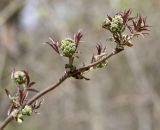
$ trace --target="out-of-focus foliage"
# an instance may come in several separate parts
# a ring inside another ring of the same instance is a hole
[[[13,83],[10,79],[10,74],[13,67],[20,69],[28,70],[33,80],[37,82],[37,88],[41,90],[45,86],[57,80],[63,71],[65,61],[59,57],[56,53],[53,53],[49,47],[43,44],[50,37],[58,39],[63,39],[66,37],[71,37],[78,29],[82,29],[85,34],[84,41],[80,47],[83,57],[86,61],[91,57],[90,53],[98,42],[106,42],[106,37],[104,31],[101,27],[103,20],[108,14],[112,15],[118,11],[131,8],[135,14],[139,12],[147,16],[148,22],[151,26],[151,31],[149,36],[142,40],[135,43],[132,49],[128,48],[122,53],[111,59],[107,68],[95,71],[87,76],[92,79],[89,81],[79,81],[72,79],[67,81],[55,91],[45,97],[45,105],[41,106],[41,115],[36,115],[30,119],[26,119],[22,125],[18,125],[13,122],[7,128],[7,130],[35,129],[40,130],[44,129],[51,130],[107,130],[160,130],[160,112],[160,79],[159,81],[160,73],[160,57],[159,59],[160,51],[159,38],[160,30],[160,15],[159,10],[160,4],[159,0],[103,0],[41,0],[35,1],[29,0],[21,1],[13,0],[23,5],[15,16],[13,11],[8,13],[10,2],[3,5],[0,1],[0,21],[2,17],[1,13],[6,9],[6,14],[13,18],[0,25],[0,111],[0,122],[6,117],[9,102],[5,94],[4,89],[14,90]],[[112,44],[106,43],[107,49],[111,48]]]

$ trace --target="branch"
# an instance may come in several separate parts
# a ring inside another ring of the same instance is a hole
[[[0,124],[0,130],[3,130],[6,126],[7,124],[13,120],[13,116],[9,116],[3,121],[5,122],[2,122],[1,126]]]
[[[55,84],[53,84],[42,90],[30,99],[25,102],[23,96],[26,96],[26,92],[24,95],[23,91],[18,90],[19,98],[21,99],[16,102],[17,101],[11,100],[16,103],[15,104],[15,109],[14,109],[0,126],[0,130],[3,130],[9,122],[10,122],[15,118],[16,118],[19,113],[20,115],[22,110],[23,111],[26,106],[31,106],[36,109],[37,108],[32,106],[33,104],[31,103],[36,103],[36,101],[49,92],[55,89],[67,79],[70,77],[73,77],[77,79],[88,79],[83,76],[84,72],[88,71],[93,68],[96,68],[98,64],[102,63],[110,58],[115,55],[123,51],[125,46],[129,46],[129,47],[133,46],[131,40],[136,36],[147,34],[147,33],[142,31],[148,31],[148,25],[146,25],[146,21],[145,19],[141,17],[137,17],[133,20],[134,19],[130,17],[130,10],[126,11],[128,12],[124,11],[122,14],[116,15],[112,18],[109,15],[106,19],[102,27],[106,29],[112,33],[113,35],[114,42],[116,43],[116,46],[112,52],[108,54],[105,51],[100,45],[97,48],[98,52],[97,56],[100,56],[100,58],[93,60],[90,65],[86,65],[77,69],[76,68],[73,63],[74,58],[74,54],[77,54],[76,50],[79,44],[80,40],[82,36],[81,32],[79,32],[75,35],[74,39],[75,40],[66,38],[67,39],[62,40],[60,46],[58,43],[51,39],[51,41],[46,43],[48,44],[61,56],[63,56],[69,58],[69,64],[67,64],[65,73],[62,76]],[[34,84],[34,82],[30,82],[30,80],[27,72],[23,71],[18,71],[13,74],[13,76],[14,80],[20,85],[26,83],[27,88],[32,87],[30,86]],[[129,21],[132,20],[134,26],[130,26],[129,30],[130,30],[131,34],[126,35],[122,35],[126,27],[128,21]],[[10,96],[8,92],[7,90],[7,95]],[[19,116],[18,119],[20,119]],[[58,51],[61,50],[60,52]],[[21,105],[16,105],[19,104]]]
[[[69,73],[65,73],[59,80],[56,84],[50,86],[38,93],[30,99],[27,103],[27,105],[31,105],[32,103],[46,94],[51,91],[55,89],[56,88],[68,78],[71,77],[67,74]]]
[[[79,68],[75,74],[78,72],[83,72],[88,70],[92,67],[96,66],[97,65],[103,61],[108,59],[114,55],[119,53],[120,52],[124,50],[118,50],[114,49],[110,54],[93,63],[83,67]]]
[[[116,51],[116,48],[115,50],[110,53],[110,54],[96,62],[93,63],[80,68],[75,71],[76,72],[70,75],[70,74],[71,73],[67,72],[58,80],[58,82],[52,85],[41,91],[34,96],[24,105],[17,111],[17,113],[21,111],[25,105],[30,105],[38,99],[39,99],[43,96],[49,92],[53,90],[59,86],[61,84],[68,78],[71,76],[80,72],[85,72],[85,71],[90,69],[91,67],[95,66],[100,63],[104,60],[106,60],[113,56],[114,55],[119,53],[121,51]],[[14,118],[12,114],[10,114],[6,119],[0,126],[0,130],[3,130],[9,122],[11,122]]]

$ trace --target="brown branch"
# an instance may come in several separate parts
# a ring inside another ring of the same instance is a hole
[[[7,124],[13,120],[13,116],[8,116],[4,121],[4,123],[3,121],[1,125],[0,123],[0,130],[3,130],[5,128]]]
[[[0,130],[3,130],[9,122],[10,122],[16,117],[18,113],[22,111],[23,108],[27,105],[31,105],[36,101],[49,92],[55,89],[67,79],[70,77],[74,77],[78,79],[83,79],[83,72],[85,72],[95,67],[99,64],[115,55],[124,50],[124,46],[131,46],[130,40],[133,39],[134,36],[137,36],[146,34],[148,34],[143,31],[150,31],[147,29],[149,26],[145,24],[146,20],[139,16],[133,19],[130,18],[130,10],[126,11],[123,14],[119,13],[119,15],[123,20],[122,24],[121,22],[115,23],[110,16],[107,17],[108,21],[105,21],[105,26],[102,27],[105,29],[106,29],[112,33],[113,35],[114,40],[116,44],[116,48],[109,54],[105,53],[101,58],[90,64],[74,70],[75,69],[66,70],[66,71],[62,77],[56,82],[58,83],[53,84],[50,86],[44,89],[38,93],[30,99],[29,99],[27,103],[21,106],[10,114],[1,124],[0,126]],[[122,36],[123,31],[122,28],[123,26],[125,30],[126,25],[129,20],[133,20],[133,25],[131,25],[129,29],[132,35],[133,36],[127,35],[126,39],[123,34]],[[57,41],[55,45],[54,41],[52,41],[53,43],[53,47],[52,44],[48,43],[57,53],[59,53],[57,43]],[[76,35],[74,39],[76,43],[80,42],[82,35],[81,33],[80,33]],[[72,56],[69,60],[69,64],[72,65],[73,63],[74,58]],[[0,16],[0,25],[2,25],[5,21]],[[111,28],[112,26],[110,25],[115,24],[119,26],[116,28],[112,29]],[[119,17],[115,17],[116,15],[114,17],[116,20]],[[118,32],[113,31],[116,29],[117,31]],[[11,7],[13,6],[14,8],[14,3]],[[12,10],[8,11],[11,12],[12,12]],[[8,18],[9,17],[5,18],[7,20]],[[2,14],[4,14],[3,11]],[[119,24],[121,25],[120,27]]]
[[[79,73],[79,72],[83,72],[88,70],[92,67],[96,66],[97,65],[103,61],[108,59],[114,55],[119,53],[120,52],[124,50],[120,50],[114,49],[110,54],[105,56],[99,60],[93,63],[86,66],[80,68],[76,70],[76,72],[72,75]]]
[[[40,92],[31,98],[27,103],[27,105],[30,105],[35,101],[47,93],[55,89],[56,88],[68,78],[70,77],[68,73],[65,73],[59,80],[56,84],[50,86]]]
[[[61,83],[71,76],[72,75],[68,75],[71,74],[66,72],[62,77],[56,84],[52,85],[45,89],[40,92],[31,98],[27,103],[27,105],[30,105],[35,101],[47,93],[58,87]],[[94,66],[95,66],[104,60],[106,60],[113,56],[113,55],[117,54],[123,50],[118,51],[120,50],[118,50],[114,49],[110,54],[103,58],[99,60],[98,61],[88,65],[80,68],[78,69],[77,69],[75,73],[82,72],[83,72]]]
[[[110,54],[93,63],[86,66],[80,68],[74,71],[76,72],[71,74],[68,72],[66,72],[58,81],[58,82],[52,85],[41,91],[34,96],[24,105],[17,111],[17,113],[21,111],[25,105],[30,105],[38,99],[40,98],[49,92],[55,89],[56,88],[68,78],[71,76],[76,74],[80,72],[84,72],[90,69],[90,68],[95,66],[100,63],[104,60],[106,60],[113,56],[113,55],[117,54],[122,51],[124,50],[118,50],[114,49]],[[0,126],[0,130],[3,130],[9,122],[10,122],[14,119],[12,114],[10,115],[9,115],[6,119]]]

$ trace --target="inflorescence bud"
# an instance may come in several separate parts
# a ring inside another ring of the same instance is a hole
[[[69,38],[67,38],[63,40],[62,39],[60,47],[62,51],[64,56],[68,57],[72,57],[73,55],[76,51],[76,46],[75,42],[71,39]]]
[[[25,83],[26,81],[26,76],[25,72],[21,71],[15,71],[14,73],[13,71],[11,78],[19,85],[21,85]]]
[[[30,116],[32,113],[32,107],[27,105],[22,109],[22,115],[25,115]]]
[[[23,116],[20,112],[16,117],[16,121],[19,123],[22,123],[24,121]]]
[[[117,14],[118,15],[116,15],[112,18],[109,17],[105,19],[102,25],[102,27],[108,30],[109,30],[114,33],[117,32],[122,32],[123,30],[123,20],[122,16]]]
[[[110,30],[113,32],[121,32],[122,31],[123,23],[123,19],[121,15],[115,15],[113,19],[112,20],[110,27]]]
[[[106,18],[103,23],[102,26],[103,28],[108,29],[110,28],[111,22],[109,19],[110,18]]]
[[[16,119],[16,120],[18,123],[22,123],[24,120],[24,116],[30,116],[32,114],[32,110],[33,111],[31,106],[27,105],[21,110],[21,112],[17,114]]]

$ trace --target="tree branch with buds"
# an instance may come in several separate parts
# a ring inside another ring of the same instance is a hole
[[[60,42],[56,41],[49,37],[49,41],[45,43],[50,46],[56,53],[63,57],[68,59],[68,63],[65,64],[65,71],[61,78],[54,84],[47,87],[43,90],[39,91],[33,88],[35,82],[31,82],[29,74],[25,70],[19,71],[13,70],[11,78],[12,77],[17,87],[17,92],[12,95],[9,90],[5,89],[6,93],[8,97],[11,102],[8,111],[8,116],[0,126],[0,130],[3,130],[7,125],[9,123],[14,119],[19,123],[23,123],[25,116],[30,116],[34,113],[37,113],[37,111],[43,103],[42,97],[49,92],[60,86],[65,80],[71,77],[81,80],[89,80],[89,78],[85,77],[85,74],[95,69],[107,67],[108,63],[108,59],[117,54],[124,51],[125,47],[133,47],[132,39],[136,37],[147,35],[150,27],[146,23],[146,18],[143,18],[140,14],[135,17],[131,16],[132,12],[130,9],[123,12],[119,12],[112,17],[108,15],[102,24],[102,28],[111,33],[113,36],[106,40],[112,41],[115,45],[112,52],[108,53],[105,45],[99,44],[98,43],[96,47],[97,53],[91,57],[90,64],[86,65],[78,66],[75,65],[75,58],[79,59],[78,48],[81,42],[83,35],[81,31],[79,31],[75,34],[73,38],[66,38]],[[36,94],[32,98],[28,97],[28,94],[32,92]]]

